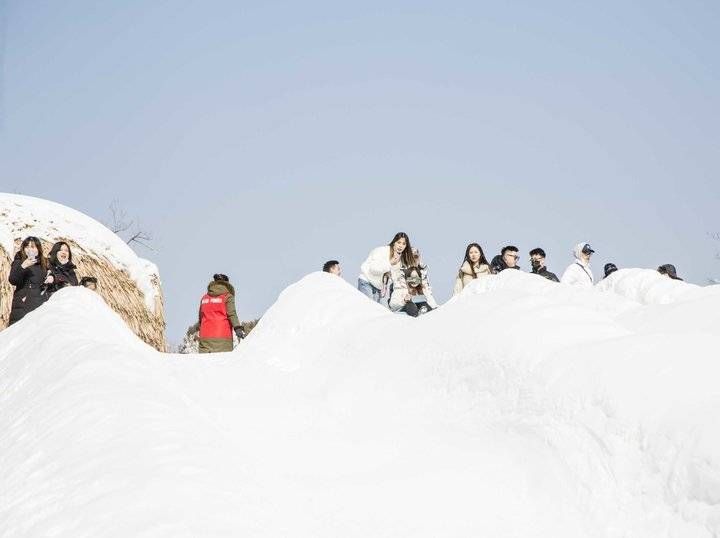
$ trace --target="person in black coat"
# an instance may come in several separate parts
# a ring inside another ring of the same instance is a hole
[[[532,273],[543,277],[554,282],[559,282],[558,277],[547,269],[545,262],[546,255],[544,250],[538,247],[530,251],[529,254],[532,267]]]
[[[46,299],[42,292],[43,286],[50,283],[48,272],[48,265],[43,253],[40,240],[35,237],[28,237],[22,242],[20,250],[12,263],[8,281],[15,286],[12,303],[12,307],[8,325],[11,325],[22,319],[25,315],[40,306]]]
[[[492,273],[496,274],[501,272],[506,269],[513,269],[520,270],[519,266],[517,265],[518,255],[518,248],[511,245],[509,245],[502,248],[501,253],[493,258],[490,265]]]
[[[72,253],[69,245],[64,242],[56,242],[49,253],[48,260],[49,273],[51,281],[46,287],[46,293],[48,296],[62,288],[68,286],[78,286],[78,279],[75,271],[76,267],[72,261]]]

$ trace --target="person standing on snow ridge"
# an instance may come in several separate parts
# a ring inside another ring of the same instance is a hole
[[[30,236],[22,242],[20,250],[16,255],[12,263],[8,280],[15,288],[13,295],[11,310],[8,326],[20,321],[25,315],[34,310],[44,303],[46,299],[42,294],[42,287],[51,283],[48,276],[48,263],[43,253],[40,239]]]
[[[397,274],[404,269],[413,266],[415,262],[409,237],[405,232],[399,232],[393,238],[389,244],[373,249],[361,267],[361,272],[358,278],[358,290],[376,302],[381,303],[383,299],[387,297],[389,292],[388,285]]]
[[[60,289],[67,286],[78,286],[78,279],[75,271],[76,267],[72,261],[72,253],[68,244],[62,241],[54,244],[48,256],[49,268],[49,278],[53,279],[46,287],[46,294],[49,296]]]
[[[546,268],[545,264],[546,252],[541,248],[535,248],[529,252],[531,265],[532,265],[532,273],[543,277],[554,282],[560,282],[557,276]]]
[[[223,274],[214,274],[212,282],[209,283],[207,292],[202,298],[199,311],[199,353],[216,353],[233,351],[233,330],[240,340],[245,336],[236,312],[234,287],[230,284],[227,276]]]
[[[457,274],[453,291],[453,295],[457,295],[472,281],[482,276],[487,276],[492,275],[490,265],[485,256],[482,247],[477,243],[471,243],[466,248],[464,259]]]
[[[494,274],[499,273],[506,269],[520,269],[516,262],[519,258],[518,253],[518,248],[509,244],[501,250],[501,254],[494,257],[491,263],[491,269]]]
[[[594,284],[594,279],[590,264],[590,259],[594,251],[588,243],[583,242],[576,245],[573,251],[575,260],[565,271],[561,279],[562,283],[585,288],[592,288]]]

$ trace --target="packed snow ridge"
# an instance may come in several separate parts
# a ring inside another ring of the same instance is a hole
[[[0,536],[145,537],[223,536],[388,537],[720,537],[720,352],[720,287],[700,288],[644,270],[620,270],[591,290],[579,290],[513,270],[476,281],[445,306],[417,319],[388,312],[336,276],[313,273],[284,291],[256,328],[234,353],[211,357],[160,354],[138,340],[95,294],[83,289],[66,289],[0,335]]]
[[[148,310],[154,312],[156,300],[160,293],[158,285],[159,273],[157,266],[149,261],[138,257],[132,249],[116,234],[99,222],[80,212],[51,201],[18,194],[0,193],[0,244],[11,257],[15,251],[15,239],[36,236],[51,243],[61,239],[74,241],[90,254],[105,258],[117,269],[125,269],[143,293]]]

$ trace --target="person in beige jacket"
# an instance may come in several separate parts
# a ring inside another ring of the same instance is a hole
[[[482,247],[476,243],[472,243],[467,246],[465,256],[455,281],[453,295],[457,295],[471,282],[477,278],[492,275],[490,265],[485,256]]]

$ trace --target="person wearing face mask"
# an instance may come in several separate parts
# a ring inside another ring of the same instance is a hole
[[[46,287],[46,293],[49,295],[67,286],[78,286],[78,279],[75,271],[76,267],[72,261],[72,253],[69,245],[64,242],[58,242],[53,245],[48,257],[50,282]]]
[[[477,243],[472,243],[467,246],[464,258],[456,278],[453,292],[453,296],[461,293],[463,289],[475,279],[492,274],[489,263],[484,254],[482,247]]]
[[[399,232],[393,238],[389,244],[373,249],[361,266],[361,270],[358,280],[358,290],[376,302],[381,303],[387,296],[389,292],[389,286],[394,276],[404,269],[415,264],[409,237],[405,232]]]
[[[541,248],[535,248],[529,252],[530,259],[532,267],[532,273],[543,277],[554,282],[559,282],[558,277],[547,269],[545,265],[545,260],[546,256],[545,251]]]
[[[594,279],[590,263],[590,259],[594,251],[588,243],[583,242],[576,245],[573,251],[575,260],[565,271],[561,279],[562,283],[584,288],[592,288],[594,284]]]
[[[21,320],[25,315],[39,307],[47,299],[42,293],[43,286],[52,283],[48,274],[48,264],[43,252],[40,240],[36,237],[28,237],[22,242],[20,250],[16,255],[12,263],[8,280],[15,288],[13,295],[11,311],[8,326]]]
[[[506,269],[520,269],[517,263],[518,257],[518,248],[509,244],[501,250],[501,254],[494,257],[491,263],[491,269],[494,274],[499,273]]]
[[[412,266],[401,271],[400,275],[396,280],[390,299],[389,305],[391,310],[395,312],[404,312],[413,317],[417,317],[438,307],[432,293],[431,287],[425,285],[421,267]]]

